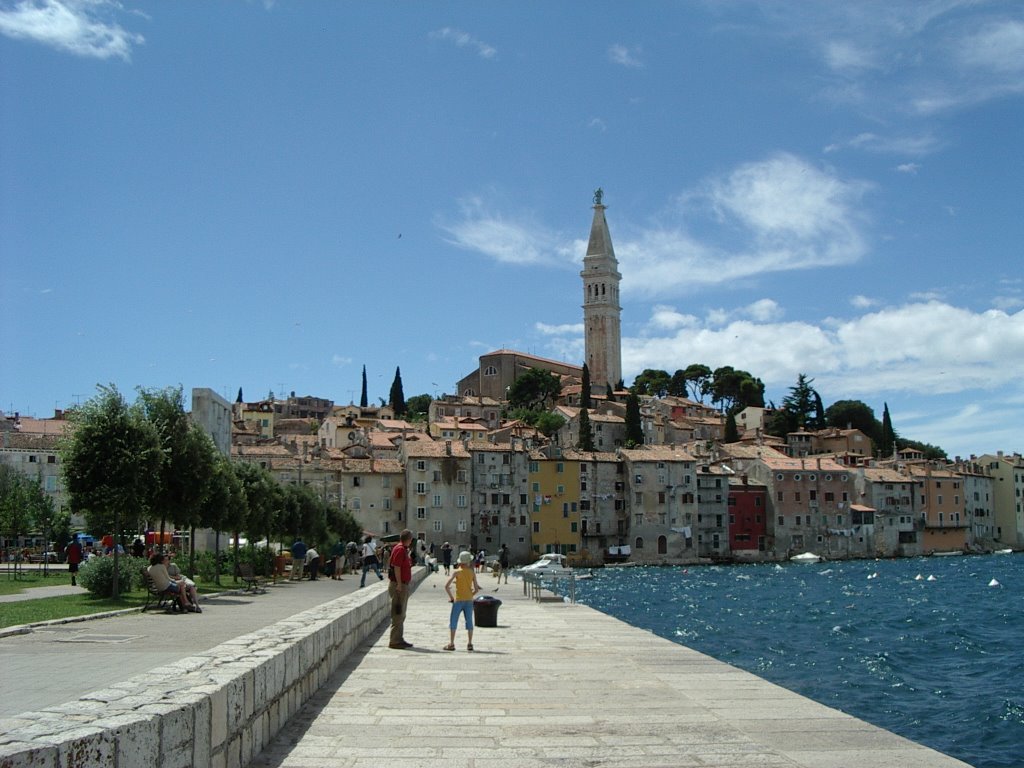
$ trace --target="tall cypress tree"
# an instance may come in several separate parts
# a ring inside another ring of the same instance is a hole
[[[644,445],[644,437],[641,418],[639,397],[634,393],[630,393],[626,402],[625,422],[626,436],[626,442],[627,446],[640,446]]]
[[[584,408],[579,411],[579,435],[578,448],[582,451],[594,451],[594,444],[593,433],[587,409]]]
[[[390,403],[394,411],[396,418],[404,416],[406,412],[406,407],[400,371],[400,367],[396,367],[396,374],[390,390]]]
[[[736,416],[731,410],[727,415],[725,425],[723,440],[726,443],[736,443],[739,439],[738,428],[736,422]]]
[[[360,405],[361,408],[366,408],[368,404],[367,380],[365,363],[362,370],[362,383]]]
[[[896,440],[896,436],[893,427],[887,403],[884,403],[882,425],[880,450],[883,457],[895,454],[896,448],[895,444]]]
[[[591,384],[589,368],[585,362],[582,368],[582,387],[580,405],[582,409],[588,409],[592,408],[591,395]]]

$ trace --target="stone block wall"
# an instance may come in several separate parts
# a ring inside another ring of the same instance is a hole
[[[389,599],[383,583],[340,598],[192,656],[88,694],[78,700],[0,720],[0,768],[245,768],[305,703],[328,680],[345,658],[389,618]],[[414,586],[427,575],[423,568],[414,570]]]

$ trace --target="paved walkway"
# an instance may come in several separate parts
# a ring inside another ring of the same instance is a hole
[[[227,593],[214,597],[199,595],[203,614],[173,614],[152,610],[144,614],[136,610],[105,618],[36,627],[28,634],[0,636],[0,668],[3,672],[4,695],[0,697],[0,717],[66,702],[94,690],[200,652],[358,589],[359,576],[346,575],[339,581],[321,578],[316,581],[284,582],[269,587],[265,595]],[[42,590],[77,589],[69,587],[42,587],[29,590],[29,597],[41,596]],[[372,574],[368,578],[367,589],[384,589]]]
[[[356,652],[256,760],[257,768],[372,767],[395,764],[432,768],[479,768],[509,765],[518,768],[605,766],[648,768],[698,766],[804,766],[818,768],[952,768],[963,763],[821,705],[737,669],[582,606],[527,600],[518,584],[501,585],[497,628],[477,628],[474,653],[467,653],[465,631],[459,627],[456,653],[440,650],[447,641],[448,604],[443,589],[444,575],[429,575],[411,597],[405,637],[416,646],[407,652],[388,649],[385,629]],[[494,588],[493,578],[480,577],[486,591]]]

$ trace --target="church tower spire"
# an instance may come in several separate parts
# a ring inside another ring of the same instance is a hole
[[[621,308],[619,304],[619,287],[621,278],[604,212],[603,192],[599,187],[594,194],[594,214],[587,251],[580,275],[583,281],[585,340],[585,356],[592,384],[602,392],[609,385],[614,388],[622,378],[621,361]]]

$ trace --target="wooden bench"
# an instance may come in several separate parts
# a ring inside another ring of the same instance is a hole
[[[251,564],[243,563],[238,565],[238,577],[242,580],[245,585],[244,592],[262,593],[266,593],[263,578],[255,574]]]
[[[151,603],[155,604],[156,608],[162,608],[169,611],[174,611],[178,603],[178,599],[177,594],[168,590],[158,590],[152,578],[146,569],[141,570],[143,581],[146,586],[147,590],[146,602],[142,610],[144,612],[148,609]]]

